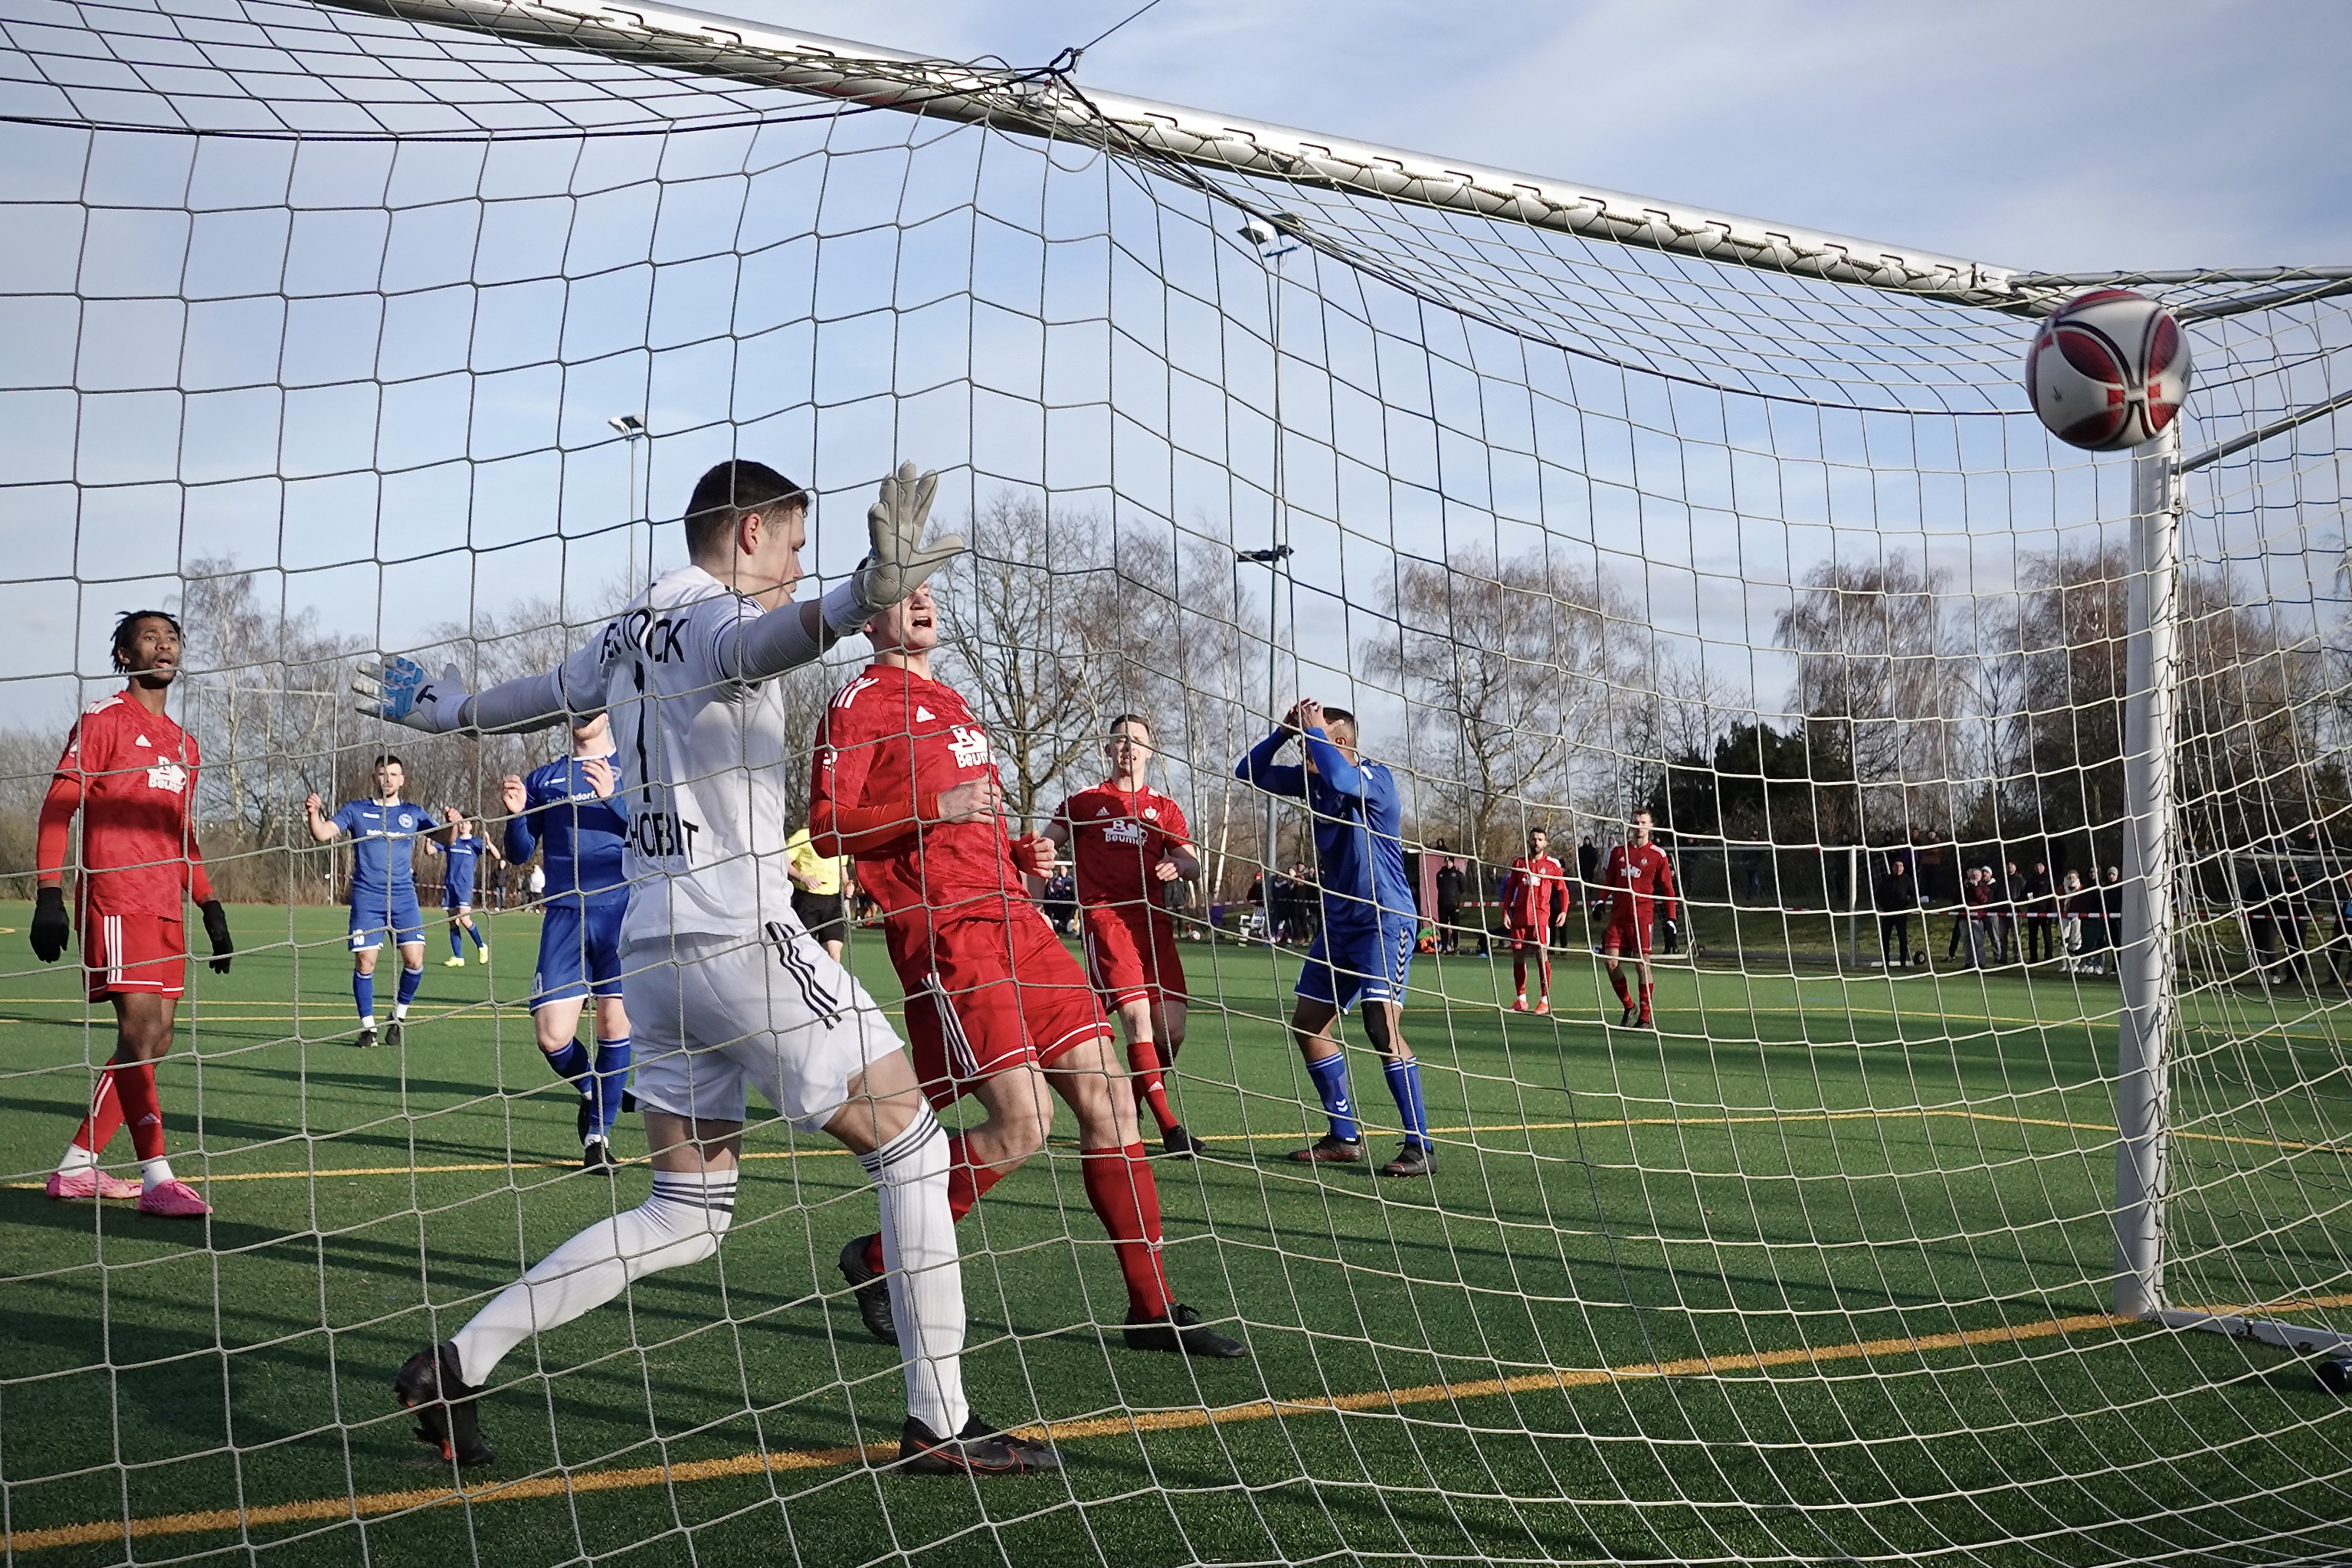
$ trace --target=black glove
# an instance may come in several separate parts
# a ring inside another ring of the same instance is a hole
[[[225,974],[229,972],[234,946],[223,906],[216,898],[202,904],[199,907],[206,935],[212,945],[211,968],[215,973]]]
[[[42,886],[37,891],[37,904],[30,930],[30,942],[35,954],[45,963],[56,963],[65,951],[70,938],[70,926],[60,887]]]

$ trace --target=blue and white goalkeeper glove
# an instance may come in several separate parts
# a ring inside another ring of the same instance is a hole
[[[380,667],[361,664],[352,690],[362,699],[356,708],[362,716],[385,719],[431,734],[448,733],[463,727],[465,707],[470,697],[456,664],[446,665],[438,680],[427,680],[424,666],[404,656],[392,656]]]

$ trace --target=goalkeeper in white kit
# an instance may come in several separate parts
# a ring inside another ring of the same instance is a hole
[[[737,460],[714,466],[697,485],[684,521],[691,565],[666,573],[556,670],[467,694],[454,665],[437,681],[407,658],[363,674],[363,710],[431,733],[531,731],[607,712],[629,796],[625,871],[632,892],[621,941],[625,1003],[635,1031],[635,1087],[655,1172],[649,1200],[576,1234],[488,1304],[448,1341],[422,1350],[399,1371],[394,1392],[419,1418],[417,1435],[460,1466],[488,1461],[474,1404],[501,1358],[525,1338],[584,1314],[647,1272],[692,1264],[714,1254],[732,1218],[747,1086],[755,1086],[800,1133],[823,1129],[856,1154],[875,1179],[908,1403],[898,1462],[916,1473],[1015,1474],[1060,1468],[1055,1449],[997,1431],[968,1410],[960,1371],[966,1315],[948,1190],[949,1147],[886,1017],[857,981],[812,938],[793,912],[786,848],[786,786],[804,763],[805,738],[790,735],[776,675],[815,660],[840,636],[901,600],[962,546],[960,538],[921,542],[936,477],[906,465],[884,481],[869,517],[873,549],[849,580],[814,602],[795,603],[809,496],[768,465]]]

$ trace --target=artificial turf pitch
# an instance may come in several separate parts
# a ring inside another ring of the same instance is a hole
[[[1284,1159],[1320,1125],[1280,1030],[1295,955],[1187,945],[1195,1008],[1179,1093],[1212,1157],[1158,1166],[1178,1293],[1249,1343],[1250,1359],[1197,1364],[1120,1348],[1118,1273],[1080,1189],[1066,1110],[1052,1151],[992,1191],[963,1229],[974,1406],[1001,1425],[1049,1426],[1071,1459],[1067,1475],[973,1485],[876,1471],[857,1448],[894,1444],[903,1405],[895,1353],[864,1337],[833,1263],[842,1240],[874,1225],[860,1170],[829,1144],[756,1122],[735,1226],[717,1260],[643,1280],[625,1299],[519,1349],[482,1410],[498,1457],[463,1497],[388,1396],[392,1371],[569,1234],[648,1189],[641,1158],[611,1178],[573,1172],[572,1095],[544,1072],[524,1009],[536,918],[491,918],[494,966],[446,970],[439,931],[404,1051],[354,1051],[339,910],[234,910],[244,952],[226,978],[199,969],[162,1083],[175,1164],[216,1206],[199,1224],[47,1201],[37,1188],[112,1041],[68,967],[39,969],[10,933],[0,988],[0,1493],[12,1562],[956,1563],[1625,1559],[2245,1562],[2352,1552],[2346,1406],[2283,1353],[2107,1318],[2115,1154],[2113,981],[1661,971],[1657,1034],[1622,1030],[1586,958],[1561,963],[1552,1018],[1504,1014],[1486,959],[1420,960],[1408,1019],[1442,1152],[1433,1181],[1381,1182],[1365,1166],[1303,1169]],[[2347,1099],[2335,1010],[2225,993],[2189,1000],[2179,1036],[2172,1299],[2344,1322]],[[1375,1129],[1389,1120],[1376,1061],[1355,1056],[1355,1090]],[[870,936],[852,954],[886,1004],[898,994]]]

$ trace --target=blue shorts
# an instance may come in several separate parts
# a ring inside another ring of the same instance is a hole
[[[474,888],[470,885],[449,884],[444,887],[444,909],[453,912],[461,909],[470,909],[473,904]]]
[[[379,949],[389,936],[394,945],[422,945],[424,938],[423,922],[414,886],[389,890],[367,890],[354,894],[350,913],[349,948],[354,952]]]
[[[1349,928],[1327,925],[1314,936],[1294,991],[1300,999],[1331,1004],[1344,1013],[1362,1000],[1403,1003],[1420,923],[1409,915],[1383,913],[1377,927]]]
[[[626,906],[625,898],[587,903],[583,914],[583,900],[574,895],[550,899],[544,905],[543,924],[530,1003],[532,1009],[558,1001],[596,998],[619,998],[623,993],[620,944]]]

